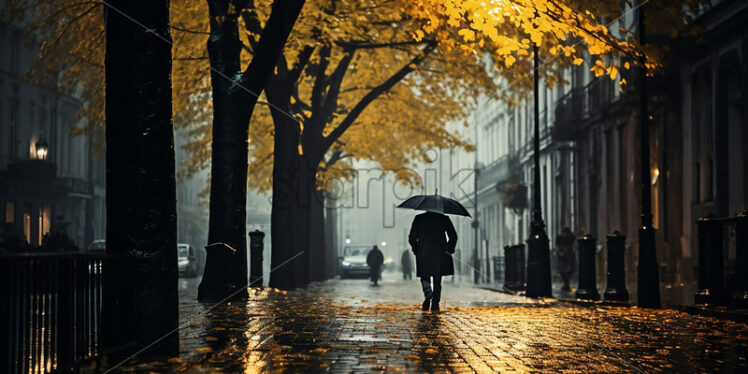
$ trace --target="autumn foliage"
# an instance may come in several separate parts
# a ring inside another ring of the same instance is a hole
[[[347,159],[374,159],[386,170],[399,170],[398,178],[409,179],[403,168],[423,159],[427,148],[460,146],[470,149],[459,133],[449,133],[443,128],[447,122],[463,120],[474,96],[480,92],[512,102],[525,95],[531,86],[531,44],[538,43],[545,66],[542,71],[549,85],[559,83],[558,68],[581,63],[587,59],[596,75],[616,76],[620,69],[628,68],[645,51],[649,68],[657,68],[661,63],[661,54],[638,45],[631,30],[618,28],[617,18],[631,13],[635,3],[625,6],[619,1],[535,0],[490,1],[428,0],[375,0],[367,1],[319,0],[307,2],[284,52],[285,62],[291,66],[305,47],[332,46],[327,69],[329,74],[345,54],[343,44],[360,42],[391,44],[387,47],[357,49],[340,88],[339,104],[322,132],[328,134],[371,85],[384,80],[428,43],[434,43],[435,49],[426,60],[401,82],[371,104],[353,126],[337,140],[334,149]],[[101,2],[68,0],[8,0],[2,14],[10,20],[27,16],[26,30],[35,32],[42,39],[42,50],[28,74],[33,80],[60,92],[79,94],[84,104],[78,114],[84,125],[81,131],[99,133],[103,125],[103,10]],[[186,147],[191,156],[184,169],[189,174],[209,165],[211,104],[209,71],[205,41],[209,34],[207,6],[204,1],[193,0],[171,5],[171,24],[174,43],[173,86],[175,126],[191,128],[194,141]],[[267,105],[253,117],[251,129],[252,159],[250,184],[261,190],[268,190],[272,152],[270,117]],[[683,9],[697,5],[698,0],[676,2],[652,1],[648,5],[657,21],[653,32],[676,33],[685,27]],[[308,103],[313,80],[311,75],[306,74],[299,80],[296,107],[303,108]],[[261,25],[267,18],[271,1],[260,1],[245,9],[237,8],[235,13],[250,12]],[[322,164],[323,179],[345,175],[343,167]],[[246,45],[260,37],[247,32],[240,36]],[[301,109],[294,113],[302,126],[309,112]],[[246,64],[252,57],[251,48],[245,48],[242,58]],[[320,55],[314,54],[311,63],[317,63]]]

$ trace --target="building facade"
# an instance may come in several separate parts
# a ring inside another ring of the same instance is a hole
[[[693,41],[673,43],[667,68],[649,81],[650,183],[660,277],[666,287],[687,287],[695,282],[697,262],[696,219],[709,215],[727,218],[745,209],[748,201],[747,168],[748,137],[746,124],[748,81],[748,2],[733,0],[714,2],[695,18],[704,30],[702,40],[694,46]],[[640,137],[638,126],[638,70],[623,70],[614,80],[607,76],[594,77],[588,58],[583,65],[567,69],[562,75],[569,83],[550,88],[539,82],[541,204],[552,251],[555,247],[555,236],[565,226],[578,235],[590,233],[597,240],[598,280],[601,285],[605,282],[606,235],[616,230],[626,236],[626,256],[627,280],[635,283],[641,210]],[[470,119],[470,136],[477,148],[476,153],[453,151],[440,157],[449,159],[450,166],[443,179],[443,186],[475,214],[478,224],[463,221],[458,228],[463,272],[472,272],[475,266],[483,275],[492,274],[492,258],[503,256],[503,246],[525,243],[529,233],[534,162],[532,144],[534,134],[532,98],[511,108],[503,103],[479,98],[477,107]],[[615,26],[635,31],[637,12],[628,12]],[[468,181],[455,175],[470,170]],[[724,258],[734,262],[734,250]]]
[[[94,145],[90,136],[72,136],[70,130],[81,124],[73,119],[81,104],[78,99],[68,96],[53,96],[43,88],[29,83],[22,76],[36,55],[39,47],[39,41],[8,24],[0,24],[0,50],[9,52],[0,56],[0,198],[3,235],[20,235],[32,248],[41,245],[42,237],[52,229],[64,230],[79,248],[83,249],[94,240],[105,238],[105,162],[96,158]]]

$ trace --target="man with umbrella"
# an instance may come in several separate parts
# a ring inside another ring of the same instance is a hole
[[[405,201],[398,207],[427,211],[416,216],[412,224],[409,236],[409,242],[416,257],[416,275],[420,278],[424,294],[423,310],[439,311],[439,305],[441,293],[441,277],[454,274],[452,255],[455,251],[457,239],[457,234],[451,221],[445,214],[456,214],[470,216],[466,209],[456,201],[436,194],[416,196]]]

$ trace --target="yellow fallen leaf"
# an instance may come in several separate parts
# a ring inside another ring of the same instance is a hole
[[[420,360],[420,357],[414,354],[412,354],[407,356],[406,355],[406,359],[411,360]]]
[[[207,341],[216,341],[219,339],[217,338],[212,336],[208,336],[204,339]]]
[[[208,353],[212,352],[212,348],[208,347],[200,347],[196,350],[200,353]]]
[[[174,358],[170,358],[166,361],[169,363],[176,364],[182,364],[183,362],[184,361],[177,357],[172,357]]]

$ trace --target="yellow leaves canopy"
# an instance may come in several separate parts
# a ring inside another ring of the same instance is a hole
[[[544,65],[541,73],[550,85],[559,80],[553,76],[559,68],[582,64],[586,59],[595,61],[591,68],[595,74],[617,78],[620,61],[624,69],[644,55],[648,68],[660,67],[662,54],[652,47],[640,47],[627,27],[618,27],[620,16],[632,18],[635,12],[618,1],[575,0],[308,0],[285,48],[284,57],[290,69],[305,46],[333,46],[327,75],[348,52],[339,42],[392,43],[390,47],[358,50],[341,87],[340,104],[326,124],[322,134],[328,134],[372,86],[384,80],[423,51],[425,43],[434,43],[435,51],[399,84],[371,104],[336,143],[335,150],[345,156],[336,165],[323,165],[322,180],[350,176],[344,167],[352,159],[372,159],[404,181],[410,178],[406,167],[423,158],[428,147],[469,147],[458,134],[446,132],[444,124],[464,118],[475,96],[481,93],[513,103],[531,89],[532,47],[538,44]],[[43,39],[41,52],[28,73],[32,80],[63,94],[79,94],[84,104],[76,118],[84,120],[84,130],[103,140],[104,110],[104,29],[101,2],[70,0],[7,0],[2,14],[6,19],[26,19],[25,29]],[[188,0],[171,6],[171,31],[175,46],[173,53],[173,109],[175,126],[188,128],[193,141],[186,147],[191,156],[184,166],[188,174],[209,166],[212,106],[206,44],[209,19],[205,0]],[[272,161],[272,121],[266,108],[256,111],[251,124],[251,183],[259,189],[268,188]],[[683,10],[698,5],[702,0],[649,0],[648,32],[670,34],[686,29]],[[234,9],[242,27],[247,26],[241,14],[250,14],[263,25],[272,1],[256,1],[253,8]],[[300,78],[295,105],[309,102],[314,77],[306,73]],[[252,57],[251,43],[260,37],[243,27],[241,37],[245,47],[242,56],[245,67]],[[311,113],[301,110],[295,114],[303,125]],[[319,53],[314,53],[309,64],[319,63]],[[612,32],[607,26],[616,24]]]

